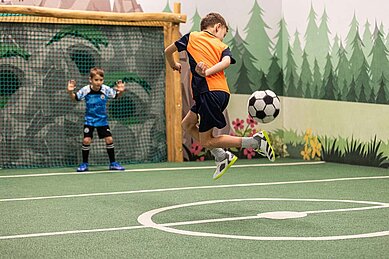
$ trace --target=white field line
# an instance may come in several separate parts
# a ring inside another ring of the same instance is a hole
[[[53,176],[68,175],[82,175],[95,174],[108,173],[112,173],[113,171],[105,170],[107,171],[92,171],[80,173],[81,172],[73,172],[51,173],[32,174],[16,175],[0,175],[0,178],[14,178],[37,177]],[[161,171],[194,170],[215,169],[215,166],[202,166],[200,167],[183,167],[161,168],[152,168],[136,169],[132,169],[121,171],[115,171],[115,173],[124,172],[144,172]],[[289,166],[312,165],[322,164],[326,161],[316,161],[314,162],[298,162],[282,163],[260,164],[239,165],[235,165],[232,167],[236,168],[259,167]]]
[[[121,195],[132,194],[145,193],[166,192],[175,191],[194,190],[205,189],[228,188],[244,187],[263,186],[277,185],[292,184],[317,183],[329,182],[346,181],[363,180],[384,179],[388,179],[389,176],[373,176],[369,177],[363,177],[341,178],[310,180],[292,181],[278,182],[256,183],[237,184],[223,185],[196,186],[184,187],[179,187],[159,189],[139,190],[128,191],[114,192],[94,193],[74,194],[64,195],[48,196],[32,197],[16,198],[12,198],[0,199],[0,202],[25,201],[38,200],[59,199],[68,198],[89,197],[98,196]]]

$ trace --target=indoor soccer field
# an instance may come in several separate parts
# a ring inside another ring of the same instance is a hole
[[[125,172],[107,172],[105,167],[91,167],[89,173],[75,173],[73,168],[29,169],[0,169],[0,258],[101,258],[109,255],[113,258],[387,258],[389,251],[389,171],[385,169],[319,162],[305,162],[289,159],[271,163],[260,160],[239,160],[223,177],[216,181],[212,180],[214,162],[190,163],[170,163],[127,165]]]

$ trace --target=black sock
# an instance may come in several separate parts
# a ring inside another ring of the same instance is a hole
[[[111,162],[115,162],[115,158],[114,145],[113,143],[109,144],[106,144],[106,147],[110,162],[113,163]]]
[[[88,163],[88,159],[89,155],[90,145],[82,144],[82,153],[83,161],[84,163]]]

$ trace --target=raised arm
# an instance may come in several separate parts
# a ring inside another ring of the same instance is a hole
[[[115,89],[117,93],[117,97],[120,97],[123,93],[125,90],[125,86],[122,80],[118,80],[116,83],[116,85]]]
[[[74,91],[76,87],[76,81],[72,79],[73,80],[69,80],[68,83],[67,87],[67,91],[71,99],[74,101],[76,100],[76,96],[74,92]]]
[[[175,61],[173,55],[177,50],[177,48],[175,44],[173,42],[172,44],[168,46],[165,50],[165,55],[168,62],[170,66],[173,70],[177,70],[177,71],[181,72],[181,64]]]

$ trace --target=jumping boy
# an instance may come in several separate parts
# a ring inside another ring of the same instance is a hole
[[[252,137],[239,137],[227,135],[213,136],[213,128],[216,127],[220,129],[226,126],[226,122],[223,113],[228,104],[230,93],[224,73],[224,69],[235,62],[228,46],[222,42],[228,31],[228,27],[224,18],[219,13],[210,13],[201,20],[201,32],[192,32],[185,35],[180,39],[165,49],[166,58],[172,69],[181,72],[181,64],[174,60],[173,53],[177,51],[187,51],[189,58],[189,62],[192,75],[191,83],[193,98],[195,102],[191,109],[184,118],[182,122],[183,129],[190,134],[192,138],[200,142],[202,146],[208,148],[215,157],[217,168],[213,175],[213,179],[218,179],[236,162],[237,157],[230,152],[223,149],[226,148],[236,147],[249,148],[254,148],[258,152],[267,156],[270,161],[275,161],[275,155],[268,136],[266,132],[262,131],[256,134]]]
[[[76,87],[76,81],[72,80],[68,81],[67,91],[71,99],[77,101],[85,100],[86,106],[84,129],[84,136],[82,144],[82,153],[83,161],[77,169],[77,172],[83,172],[88,171],[88,162],[90,146],[93,138],[93,133],[96,128],[98,135],[100,139],[105,138],[106,148],[110,161],[109,170],[124,170],[125,168],[115,161],[115,156],[113,138],[108,124],[107,107],[106,107],[108,99],[120,97],[124,90],[124,83],[121,81],[117,81],[116,90],[104,85],[104,71],[100,68],[94,68],[90,69],[90,76],[89,78],[90,84],[83,87],[77,93],[73,93]]]

